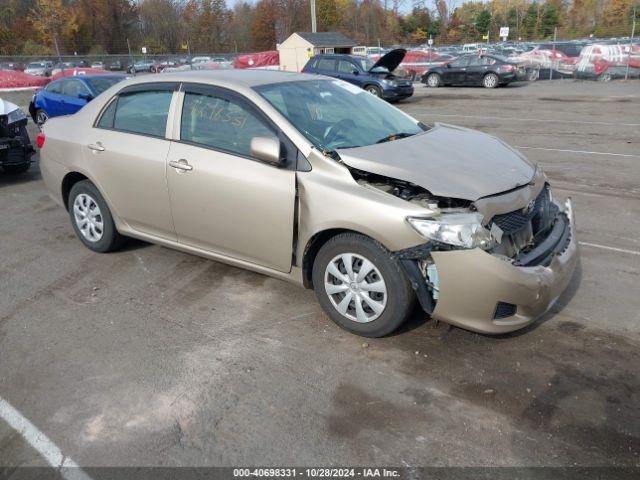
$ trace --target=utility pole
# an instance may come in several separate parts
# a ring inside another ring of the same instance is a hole
[[[126,40],[129,54],[131,62],[131,68],[134,78],[136,75],[135,64],[133,56],[131,50],[129,39],[127,38]]]
[[[629,80],[628,79],[631,59],[631,55],[634,37],[635,33],[637,10],[638,4],[635,4],[633,10],[633,17],[631,37],[629,43],[628,58],[625,75],[625,81]]]
[[[312,31],[314,34],[317,30],[316,11],[316,4],[315,0],[310,0],[311,9],[311,13]]]
[[[62,63],[59,49],[57,41],[57,35],[54,35],[53,40],[54,38],[54,42],[56,53],[58,58],[58,62],[59,62],[62,69],[63,75],[64,77],[64,68],[62,65]]]
[[[554,33],[553,48],[552,48],[555,52],[555,45],[557,38],[557,27],[558,26],[554,27]],[[552,80],[553,72],[553,63],[554,61],[555,60],[551,59],[551,63],[550,70],[549,80]]]

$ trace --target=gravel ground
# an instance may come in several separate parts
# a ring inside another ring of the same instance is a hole
[[[582,260],[570,287],[550,313],[526,330],[499,337],[483,336],[430,321],[419,310],[400,332],[384,339],[365,340],[340,330],[321,312],[313,293],[274,279],[154,245],[133,241],[121,252],[105,255],[90,253],[75,237],[66,214],[48,198],[36,164],[27,175],[0,176],[0,259],[0,396],[21,412],[69,457],[82,466],[324,465],[541,466],[640,466],[640,239],[640,90],[637,83],[553,81],[490,90],[476,88],[416,89],[416,96],[398,106],[421,120],[457,124],[495,134],[545,166],[557,196],[574,198]],[[0,419],[0,466],[47,465],[44,459]],[[1,95],[26,107],[29,93]]]

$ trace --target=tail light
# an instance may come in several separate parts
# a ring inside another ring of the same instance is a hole
[[[514,72],[516,69],[517,68],[513,65],[502,65],[501,70],[505,72]]]
[[[39,133],[37,136],[37,144],[38,148],[42,149],[45,143],[45,137],[44,133]]]

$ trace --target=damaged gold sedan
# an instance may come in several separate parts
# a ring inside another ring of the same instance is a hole
[[[39,137],[42,175],[53,198],[68,210],[74,231],[88,248],[104,253],[120,247],[125,237],[135,237],[312,287],[323,309],[339,325],[359,335],[374,337],[386,335],[404,323],[418,300],[423,310],[433,318],[475,331],[495,334],[512,331],[527,325],[549,309],[569,283],[578,258],[571,201],[555,201],[544,173],[520,154],[496,138],[471,130],[441,124],[425,125],[383,101],[347,83],[319,76],[261,71],[206,71],[177,73],[126,80],[105,92],[74,115],[48,121]]]

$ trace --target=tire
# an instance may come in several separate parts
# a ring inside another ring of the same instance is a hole
[[[432,88],[437,88],[441,86],[442,85],[442,81],[440,75],[436,73],[432,73],[427,76],[425,84],[429,87]]]
[[[123,245],[124,239],[117,230],[110,211],[104,199],[96,187],[89,180],[83,180],[73,185],[70,191],[68,203],[68,209],[72,225],[77,236],[87,248],[96,252],[104,253],[118,249]],[[86,229],[81,229],[82,225],[87,225]],[[92,212],[93,216],[87,212]]]
[[[36,116],[35,114],[36,119],[35,122],[40,129],[44,124],[45,124],[48,119],[49,118],[47,112],[42,109],[37,109],[36,112]]]
[[[29,170],[30,166],[30,162],[25,163],[27,164],[11,165],[6,165],[2,167],[2,169],[5,173],[10,174],[18,174],[23,173]]]
[[[380,97],[382,96],[382,90],[378,87],[374,85],[368,85],[364,87],[364,90],[371,94],[375,96]]]
[[[314,262],[312,274],[314,290],[320,304],[329,317],[341,327],[353,333],[366,337],[382,337],[396,330],[407,318],[413,309],[415,297],[409,282],[398,263],[382,245],[368,237],[354,233],[344,233],[333,237],[321,247]],[[373,267],[362,280],[357,278],[361,268],[367,264],[363,262],[369,262]],[[344,258],[351,260],[352,271],[353,275],[349,275]],[[344,313],[337,310],[342,306]],[[375,290],[370,286],[376,284]],[[328,292],[328,287],[333,293]]]
[[[612,76],[611,73],[607,72],[603,72],[602,74],[598,76],[597,80],[601,82],[609,82],[612,80]]]
[[[483,78],[483,86],[486,88],[495,88],[499,86],[499,76],[494,73],[487,73]]]

